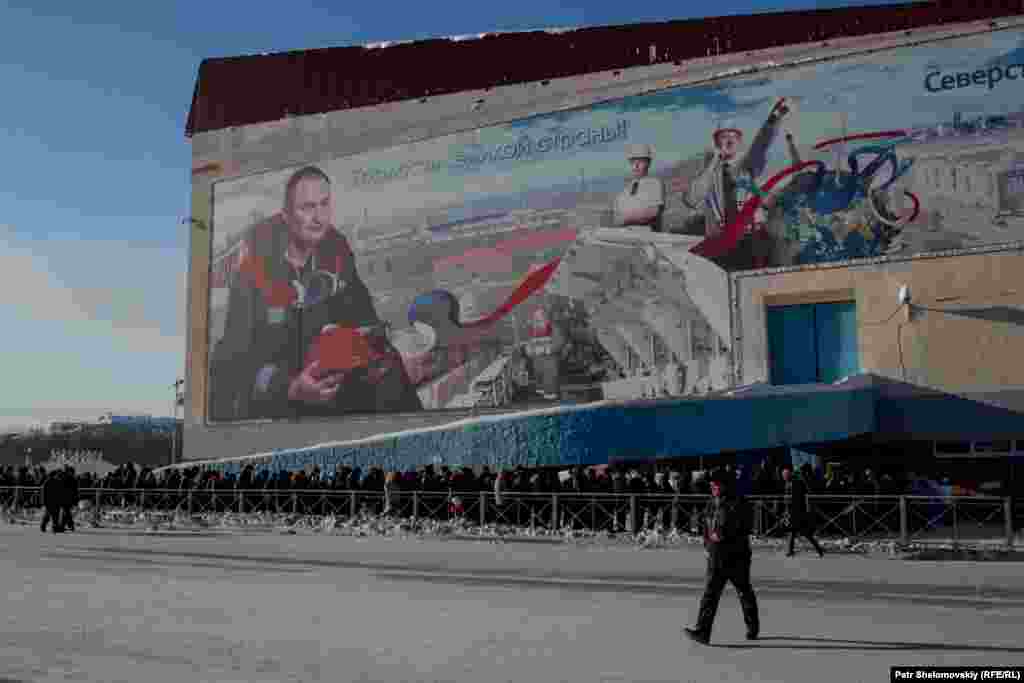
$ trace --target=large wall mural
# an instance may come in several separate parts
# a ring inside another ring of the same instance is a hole
[[[217,183],[214,202],[209,419],[217,421],[453,409],[528,407],[550,403],[699,394],[730,385],[729,271],[961,248],[1020,239],[1024,201],[1024,108],[1019,88],[1024,81],[1024,45],[1020,31],[1002,31],[726,79],[709,85],[669,89],[575,110],[551,113],[474,131]]]

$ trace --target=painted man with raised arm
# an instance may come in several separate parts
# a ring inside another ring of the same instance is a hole
[[[766,170],[770,148],[777,138],[782,120],[790,111],[784,97],[776,102],[764,123],[755,135],[745,153],[740,155],[744,134],[740,129],[719,123],[712,135],[714,148],[707,156],[705,168],[690,184],[683,202],[692,210],[704,212],[706,221],[706,235],[710,238],[719,236],[737,217],[741,208],[751,195],[749,186],[755,186]],[[730,262],[743,267],[767,267],[768,250],[764,244],[766,216],[763,209],[759,209],[752,222],[747,226]]]

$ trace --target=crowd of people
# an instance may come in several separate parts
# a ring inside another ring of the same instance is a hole
[[[538,493],[571,492],[582,493],[704,495],[709,493],[708,470],[686,464],[668,465],[577,466],[569,468],[519,466],[495,471],[486,465],[479,469],[428,465],[403,471],[386,471],[381,467],[372,466],[367,468],[340,466],[332,470],[313,466],[305,470],[275,472],[252,465],[243,466],[238,472],[225,472],[217,468],[196,466],[155,470],[128,463],[101,477],[86,472],[74,475],[78,487],[83,489],[218,490],[334,490],[453,492]],[[840,471],[831,467],[819,472],[806,465],[799,470],[812,493],[843,495],[897,495],[910,492],[915,486],[916,475],[881,474],[869,468],[857,471]],[[782,466],[756,465],[748,472],[741,466],[725,465],[725,470],[736,477],[739,490],[745,495],[777,495],[783,491]],[[15,468],[9,465],[0,469],[0,487],[38,487],[46,480],[47,472],[43,466]],[[932,480],[935,486],[942,486],[941,480]]]
[[[44,467],[0,467],[0,505],[4,509],[44,509],[43,527],[52,522],[54,532],[74,528],[73,510],[80,496],[98,521],[100,510],[143,510],[153,512],[221,513],[273,513],[320,516],[383,515],[504,524],[617,531],[642,528],[685,529],[710,492],[711,471],[690,460],[664,464],[599,465],[562,468],[520,466],[499,470],[429,465],[400,472],[377,467],[345,467],[271,471],[266,465],[249,464],[232,471],[197,465],[158,470],[125,463],[103,477],[77,472],[71,464],[47,472]],[[864,503],[879,519],[894,502],[871,497],[905,495],[946,496],[958,493],[948,481],[865,468],[857,471],[829,466],[819,471],[806,464],[794,472],[804,494],[852,496],[868,500]],[[759,520],[761,529],[777,529],[790,514],[785,466],[763,462],[748,469],[727,464],[715,470],[733,481],[738,495],[766,497]],[[847,498],[823,498],[814,504],[830,525],[829,534],[846,527],[856,528]],[[553,506],[552,493],[561,495]],[[932,509],[929,518],[942,512]]]
[[[87,472],[73,475],[80,489],[217,490],[337,490],[445,492],[545,493],[564,492],[630,494],[707,495],[709,469],[682,462],[668,465],[643,464],[580,466],[566,468],[517,466],[496,471],[487,466],[479,468],[428,465],[399,471],[388,471],[375,465],[366,468],[343,466],[327,470],[315,465],[302,470],[273,472],[268,468],[249,464],[234,472],[202,466],[160,469],[124,464],[102,477]],[[945,476],[920,477],[914,473],[831,467],[819,471],[806,465],[797,469],[811,493],[838,495],[897,495],[914,493],[926,489],[956,496],[958,488]],[[738,489],[744,495],[779,495],[783,490],[782,466],[760,463],[747,470],[742,466],[725,465],[723,469],[736,477]],[[16,468],[10,465],[0,468],[0,487],[38,487],[46,480],[47,470],[42,466]],[[65,471],[75,472],[69,465]]]

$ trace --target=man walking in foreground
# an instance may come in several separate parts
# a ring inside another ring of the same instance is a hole
[[[791,465],[786,465],[782,472],[785,488],[785,495],[788,506],[789,520],[789,536],[787,556],[792,557],[795,553],[794,549],[796,537],[801,534],[810,542],[821,558],[824,554],[822,548],[813,535],[813,522],[808,513],[807,504],[807,497],[808,487],[804,477],[794,479]]]
[[[692,628],[684,628],[685,635],[691,640],[700,644],[708,644],[721,595],[727,582],[731,582],[737,590],[746,626],[748,640],[754,640],[759,636],[760,626],[757,602],[750,578],[752,554],[749,538],[753,527],[753,510],[745,499],[735,494],[735,480],[724,473],[716,472],[711,479],[711,499],[700,518],[700,525],[704,534],[707,560],[706,587],[701,601],[697,624]]]

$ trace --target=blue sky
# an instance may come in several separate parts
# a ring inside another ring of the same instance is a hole
[[[879,4],[870,2],[732,0],[650,1],[642,5],[580,0],[569,3],[535,0],[498,4],[465,1],[422,3],[337,3],[301,1],[273,4],[183,1],[163,3],[108,2],[88,3],[17,0],[0,2],[0,151],[0,274],[4,281],[0,343],[0,428],[48,419],[94,417],[106,411],[169,414],[173,380],[183,374],[186,241],[180,218],[188,213],[190,149],[183,130],[198,66],[202,58],[403,39],[556,26],[600,25],[768,10]]]

